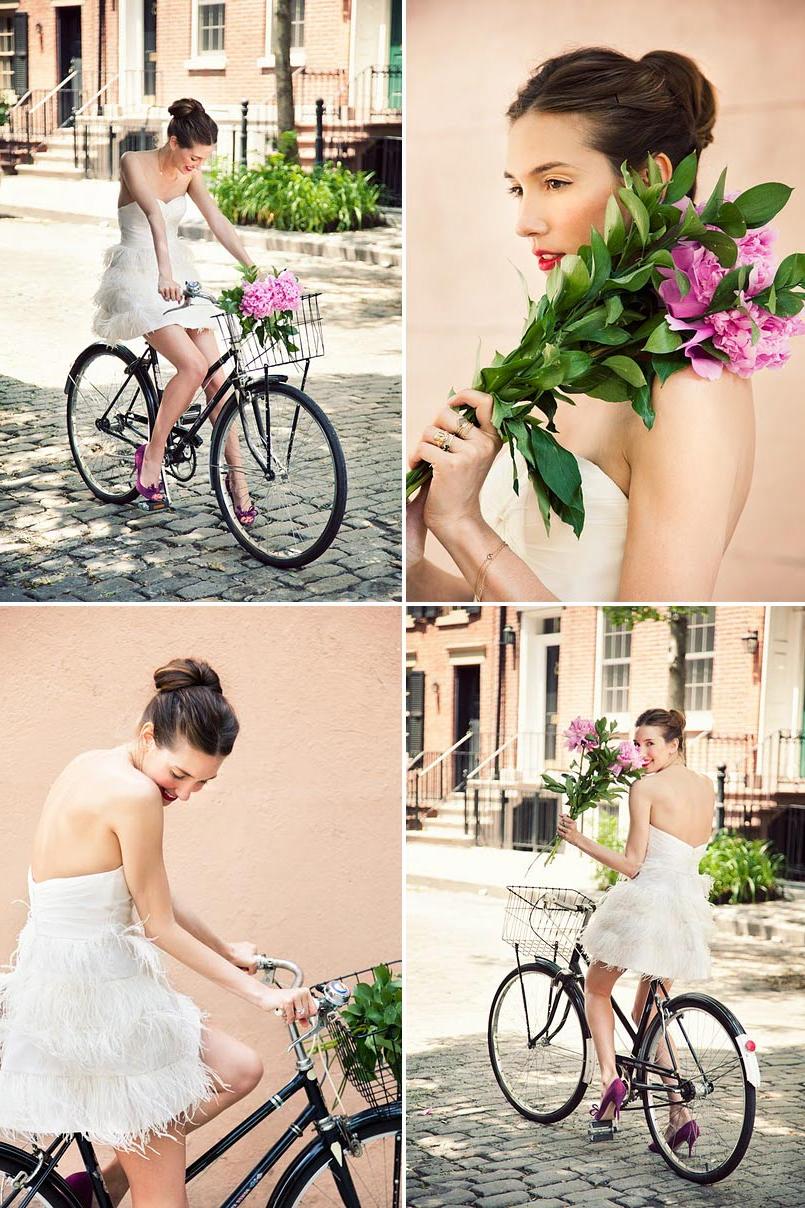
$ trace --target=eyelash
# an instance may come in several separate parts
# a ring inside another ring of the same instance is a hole
[[[564,187],[568,186],[572,182],[563,181],[556,178],[547,178],[545,182],[546,186],[550,184],[556,184]],[[522,197],[522,188],[518,185],[511,185],[508,190],[509,194],[518,197]],[[547,191],[561,191],[561,189],[550,189]]]

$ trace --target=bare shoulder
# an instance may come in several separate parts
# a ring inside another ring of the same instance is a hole
[[[88,751],[72,762],[86,786],[88,795],[101,801],[110,819],[130,811],[159,811],[160,817],[162,813],[162,800],[158,786],[129,762],[119,749]]]
[[[704,379],[687,367],[676,372],[662,384],[656,378],[652,390],[652,402],[655,413],[654,427],[650,432],[634,412],[629,421],[628,442],[630,453],[639,457],[644,450],[656,453],[659,445],[690,446],[694,439],[699,447],[712,443],[722,451],[728,447],[738,448],[752,445],[754,440],[754,406],[751,380],[726,371],[716,380]]]
[[[643,805],[650,804],[653,796],[653,787],[651,783],[652,778],[650,777],[643,777],[633,782],[630,788],[630,804],[634,804],[638,806]]]

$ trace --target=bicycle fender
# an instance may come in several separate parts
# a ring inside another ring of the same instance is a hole
[[[756,1089],[761,1086],[761,1078],[759,1064],[754,1047],[755,1043],[746,1033],[742,1033],[735,1038],[748,1080]],[[753,1046],[749,1049],[747,1045]]]
[[[37,1159],[29,1152],[8,1144],[0,1142],[0,1154],[14,1160],[19,1163],[20,1167],[28,1172],[32,1171],[37,1166]],[[81,1204],[70,1187],[56,1169],[52,1169],[47,1178],[52,1181],[54,1187],[65,1200],[76,1208],[82,1208]]]
[[[123,345],[110,346],[102,341],[97,341],[82,350],[78,355],[70,368],[65,384],[63,392],[67,394],[74,376],[83,366],[84,362],[94,356],[100,351],[108,351],[110,347],[114,347],[116,351],[130,366],[136,363],[138,359],[130,349]]]
[[[755,1050],[755,1041],[744,1031],[743,1026],[730,1009],[712,996],[697,992],[689,992],[670,999],[668,1005],[669,1009],[674,1003],[698,1003],[706,1005],[715,1004],[725,1016],[735,1031],[735,1040],[748,1081],[756,1088],[761,1086],[761,1077],[759,1065]]]

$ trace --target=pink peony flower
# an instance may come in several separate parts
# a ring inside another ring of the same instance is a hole
[[[570,751],[580,749],[584,751],[589,751],[599,746],[599,740],[595,728],[594,720],[576,717],[564,733],[567,740],[567,746]]]
[[[298,310],[301,300],[301,287],[299,281],[290,270],[285,270],[277,276],[269,276],[244,286],[240,309],[242,313],[257,319],[264,319],[277,312]]]
[[[627,770],[636,770],[644,767],[644,760],[634,742],[630,741],[624,741],[619,744],[617,757],[611,767],[614,776],[618,776]]]
[[[283,270],[279,275],[277,279],[278,283],[282,286],[284,301],[284,305],[283,309],[295,311],[299,308],[301,301],[302,291],[300,283],[293,273],[289,270]]]
[[[699,376],[715,380],[721,376],[723,363],[709,356],[698,347],[704,340],[712,339],[713,345],[730,358],[727,369],[740,377],[748,377],[763,368],[778,368],[790,358],[789,340],[793,336],[805,332],[805,323],[798,315],[787,317],[773,315],[741,294],[746,309],[738,308],[713,314],[705,318],[682,320],[669,315],[666,321],[673,330],[693,330],[693,335],[682,345],[682,349],[691,362],[691,366]],[[756,344],[752,344],[752,319],[760,331]]]

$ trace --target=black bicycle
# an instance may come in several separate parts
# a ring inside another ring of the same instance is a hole
[[[304,392],[311,359],[325,353],[317,292],[304,295],[295,321],[296,331],[290,351],[281,340],[262,345],[255,334],[245,335],[236,316],[223,313],[215,315],[225,351],[209,369],[206,380],[231,362],[223,383],[209,401],[202,391],[171,429],[163,462],[163,479],[169,499],[169,480],[188,482],[196,473],[202,426],[217,406],[223,404],[213,426],[209,460],[210,483],[224,520],[240,545],[259,561],[276,567],[297,568],[314,561],[329,547],[339,530],[346,506],[347,480],[345,458],[333,425],[317,403]],[[139,357],[126,346],[96,342],[80,352],[66,380],[68,438],[77,470],[93,494],[104,503],[127,504],[139,499],[134,483],[134,453],[149,438],[163,394],[158,355],[149,344]],[[258,511],[252,523],[241,523],[228,485],[233,484],[249,492]],[[303,368],[299,388],[274,369],[294,363]],[[196,297],[217,302],[193,281],[185,286],[185,307]]]
[[[351,997],[351,987],[373,971],[368,968],[311,988],[319,995],[320,1009],[315,1026],[301,1036],[295,1024],[288,1024],[297,1072],[289,1082],[191,1164],[186,1171],[186,1184],[199,1175],[260,1123],[300,1093],[308,1101],[288,1127],[219,1207],[232,1208],[243,1203],[304,1133],[313,1132],[311,1141],[283,1172],[267,1202],[267,1208],[316,1208],[329,1203],[354,1208],[401,1208],[402,1115],[399,1077],[399,1054],[370,1071],[356,1053],[356,1041],[348,1027],[339,1018],[339,1010]],[[113,1208],[91,1143],[79,1134],[62,1134],[44,1149],[34,1145],[32,1152],[0,1143],[0,1208],[43,1208],[80,1208],[79,1202],[55,1167],[74,1141],[80,1152],[100,1208]],[[346,1077],[372,1105],[355,1115],[337,1114],[327,1106],[322,1088],[323,1075],[315,1075],[309,1044],[315,1037],[326,1035],[325,1055],[335,1050]],[[277,970],[292,972],[294,987],[303,984],[302,971],[291,961],[263,956],[258,961],[267,981],[278,986]],[[357,1043],[366,1046],[366,1036]]]
[[[622,1110],[643,1110],[652,1139],[668,1166],[683,1178],[705,1185],[726,1178],[744,1158],[752,1134],[760,1075],[754,1044],[731,1011],[709,995],[691,992],[669,997],[660,979],[653,980],[637,1028],[612,997],[614,1013],[632,1041],[632,1052],[616,1054],[617,1072],[629,1089]],[[584,966],[590,964],[577,938],[596,906],[593,900],[576,890],[509,885],[503,939],[515,948],[516,967],[504,977],[494,996],[488,1022],[488,1048],[493,1071],[504,1096],[521,1115],[540,1124],[550,1124],[568,1117],[580,1103],[594,1075],[595,1055],[584,1007]],[[665,1131],[671,1112],[696,1122],[693,1144],[671,1149]],[[590,1140],[612,1136],[617,1126],[590,1124]]]

